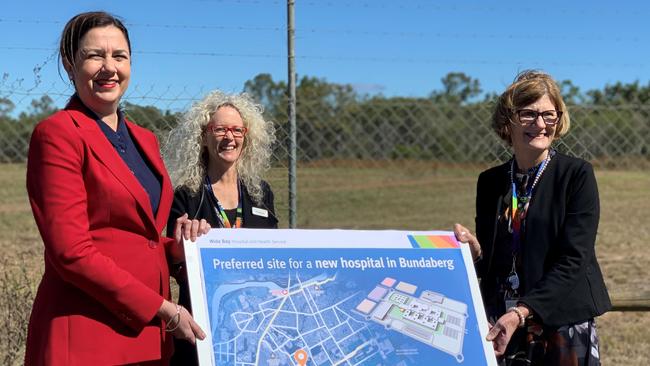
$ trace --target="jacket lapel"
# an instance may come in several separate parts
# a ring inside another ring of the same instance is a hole
[[[243,191],[243,202],[242,206],[243,212],[243,219],[246,227],[251,228],[268,228],[273,226],[273,222],[275,219],[271,212],[270,213],[268,209],[263,202],[259,205],[254,203],[246,187],[242,183]],[[267,210],[268,217],[258,216],[254,215],[252,211],[254,207],[260,209]]]
[[[128,121],[126,121],[129,132],[140,148],[144,155],[144,158],[150,163],[155,175],[161,178],[161,195],[157,212],[155,216],[155,223],[158,232],[161,232],[163,228],[167,223],[168,214],[169,214],[172,202],[172,195],[167,192],[172,192],[171,182],[163,162],[161,158],[158,146],[155,140],[149,136],[153,136],[146,130]]]
[[[254,218],[251,213],[252,202],[248,193],[247,189],[243,183],[241,183],[240,186],[243,191],[242,194],[242,220],[246,227],[252,227],[252,222]]]
[[[497,174],[497,178],[501,181],[497,181],[495,185],[495,192],[497,197],[493,224],[492,229],[492,235],[490,248],[490,252],[488,258],[487,271],[484,273],[490,273],[493,261],[495,248],[497,244],[496,241],[498,226],[502,214],[505,210],[504,208],[509,206],[511,199],[511,188],[500,188],[503,187],[512,187],[509,183],[510,165],[506,163],[502,165],[502,173]]]
[[[99,127],[96,122],[84,112],[85,107],[79,102],[73,99],[66,108],[68,113],[79,127],[80,133],[94,154],[134,198],[137,203],[147,215],[146,215],[149,220],[145,220],[155,232],[160,232],[156,228],[149,198],[146,192],[137,179],[116,151]]]

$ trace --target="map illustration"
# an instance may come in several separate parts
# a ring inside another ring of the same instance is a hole
[[[206,340],[199,342],[200,365],[235,366],[335,366],[339,365],[400,366],[433,365],[439,366],[476,365],[495,365],[493,356],[487,358],[492,347],[483,340],[487,327],[478,320],[485,315],[477,312],[477,303],[467,274],[464,254],[456,248],[423,248],[414,244],[411,236],[406,236],[404,247],[389,247],[291,248],[289,243],[282,243],[282,247],[254,248],[206,245],[197,249],[199,266],[194,263],[190,252],[188,269],[201,277],[190,289],[195,318],[208,334]]]
[[[438,293],[427,290],[423,291],[419,298],[413,297],[418,287],[405,282],[399,282],[387,276],[355,309],[368,317],[367,318],[419,341],[433,346],[456,357],[459,363],[463,361],[462,350],[463,336],[465,332],[465,322],[467,315],[467,304],[449,299]]]
[[[383,355],[386,351],[377,343],[364,318],[352,313],[349,308],[355,295],[352,291],[335,294],[328,290],[328,284],[336,280],[336,276],[320,276],[302,279],[296,274],[280,284],[271,281],[265,282],[255,281],[224,285],[218,288],[212,296],[214,315],[219,328],[212,329],[214,353],[218,365],[298,365],[295,354],[300,351],[307,353],[307,365],[358,365]]]

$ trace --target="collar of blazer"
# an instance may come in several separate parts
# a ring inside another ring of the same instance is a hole
[[[172,201],[171,195],[165,192],[171,192],[171,184],[158,150],[158,145],[153,134],[149,131],[134,124],[124,119],[131,136],[140,148],[158,176],[162,177],[161,196],[157,214],[155,218],[152,211],[150,201],[145,190],[101,130],[94,119],[88,114],[87,109],[77,98],[73,97],[65,109],[79,129],[82,138],[87,142],[87,146],[94,152],[97,158],[131,194],[137,203],[147,215],[149,225],[148,229],[155,233],[157,239],[166,222],[166,214],[170,209]]]

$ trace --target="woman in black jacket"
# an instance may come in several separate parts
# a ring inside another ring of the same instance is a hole
[[[549,75],[535,71],[526,71],[499,97],[492,121],[492,127],[502,139],[512,146],[514,156],[506,163],[481,173],[477,185],[476,214],[476,237],[468,229],[458,224],[454,228],[457,239],[470,244],[475,261],[486,312],[492,325],[487,337],[503,365],[600,365],[597,337],[594,318],[610,309],[611,304],[595,254],[595,242],[599,218],[599,200],[597,186],[592,166],[586,161],[559,153],[551,147],[552,142],[569,131],[569,115],[557,84]]]
[[[261,177],[269,168],[272,151],[271,146],[274,140],[274,128],[272,123],[263,119],[261,107],[244,94],[226,94],[215,90],[193,106],[170,133],[163,154],[175,189],[175,193],[168,224],[168,234],[173,236],[170,230],[175,227],[175,220],[205,220],[214,228],[278,228],[278,220],[275,214],[273,193],[269,185]],[[198,365],[196,347],[185,341],[176,341],[172,365]],[[184,268],[177,268],[176,278],[179,284],[179,303],[190,310],[189,291]]]

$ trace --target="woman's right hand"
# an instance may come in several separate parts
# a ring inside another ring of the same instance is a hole
[[[195,242],[197,238],[204,234],[208,233],[211,228],[210,224],[204,219],[199,220],[195,219],[189,219],[187,213],[186,213],[176,219],[174,230],[174,235],[175,245],[172,245],[169,252],[173,263],[179,263],[185,260],[183,248],[183,240],[188,239]]]
[[[495,356],[502,357],[513,334],[518,327],[520,321],[518,316],[515,312],[509,311],[499,318],[495,324],[489,327],[489,331],[486,337],[486,340],[492,342]]]
[[[192,241],[196,241],[202,234],[206,234],[211,228],[210,224],[204,219],[199,220],[195,219],[189,219],[187,212],[181,216],[182,217],[177,218],[174,230],[174,239],[176,240],[177,244],[182,246],[183,242],[183,239],[188,239]]]
[[[482,254],[482,250],[480,244],[475,236],[471,234],[470,230],[460,224],[456,223],[453,230],[456,238],[459,242],[469,244],[473,260],[476,261],[480,258]]]
[[[176,338],[185,340],[193,344],[196,344],[196,339],[203,340],[206,336],[202,329],[194,320],[191,314],[183,307],[166,300],[164,300],[157,314],[159,318],[160,318],[166,322],[166,330]]]

